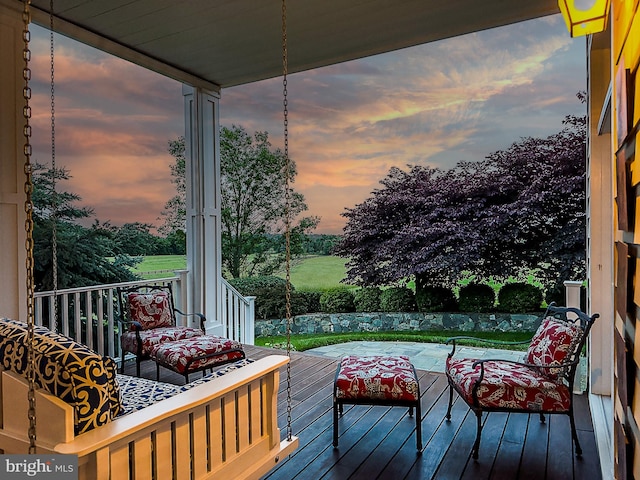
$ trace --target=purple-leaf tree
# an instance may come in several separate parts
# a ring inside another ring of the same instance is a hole
[[[566,279],[583,278],[585,269],[585,118],[569,116],[562,131],[545,139],[525,138],[505,150],[496,152],[479,162],[463,162],[448,171],[415,165],[405,170],[393,167],[369,199],[342,214],[347,220],[342,241],[337,248],[337,254],[348,258],[346,282],[364,285],[391,285],[415,275],[423,284],[454,285],[463,274],[475,274],[477,278],[505,278],[533,271],[549,287]]]

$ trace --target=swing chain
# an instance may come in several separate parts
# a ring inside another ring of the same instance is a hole
[[[290,213],[291,208],[290,189],[290,167],[288,133],[288,113],[287,84],[288,62],[286,13],[286,0],[282,0],[282,53],[283,75],[283,107],[284,129],[284,151],[285,163],[284,167],[285,185],[285,254],[286,276],[286,287],[285,291],[286,303],[286,318],[287,326],[286,330],[287,340],[287,355],[290,360],[291,354],[291,325],[292,321],[291,308],[291,293],[290,270],[291,253],[290,242]],[[292,436],[292,430],[291,426],[292,420],[291,381],[291,360],[287,364],[287,440],[291,442]]]
[[[23,109],[24,124],[23,133],[25,140],[23,151],[25,159],[24,172],[26,178],[24,188],[26,198],[24,207],[26,215],[25,227],[26,233],[26,239],[25,243],[27,276],[26,280],[27,292],[27,343],[28,347],[27,360],[28,400],[28,411],[29,427],[28,431],[29,445],[29,454],[36,454],[36,421],[35,388],[35,362],[34,339],[35,324],[34,307],[34,279],[33,202],[32,197],[33,189],[31,156],[32,152],[30,119],[31,115],[31,108],[29,102],[31,98],[31,89],[29,85],[31,74],[29,63],[31,58],[29,25],[31,21],[31,15],[30,8],[31,0],[24,0],[24,8],[22,16],[23,22],[23,58],[24,62],[23,73],[24,86],[23,91],[24,104]]]
[[[49,16],[50,38],[50,94],[51,116],[51,191],[52,209],[50,217],[52,232],[52,274],[53,302],[50,330],[57,331],[58,308],[58,283],[57,232],[58,198],[56,184],[57,175],[56,162],[55,123],[55,75],[54,60],[55,56],[54,33],[54,0],[50,0],[50,12]]]

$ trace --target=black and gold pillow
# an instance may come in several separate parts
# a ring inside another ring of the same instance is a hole
[[[101,356],[87,347],[67,337],[50,331],[43,327],[35,327],[34,340],[37,385],[74,407],[75,417],[75,433],[80,434],[110,421],[120,412],[120,392],[116,378],[116,366],[113,359]],[[5,319],[0,319],[0,366],[25,376],[27,368],[27,327],[26,323]]]

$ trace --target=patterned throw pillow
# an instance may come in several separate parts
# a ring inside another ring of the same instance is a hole
[[[159,292],[139,293],[133,292],[128,294],[128,301],[131,320],[139,322],[144,330],[162,327],[169,327],[173,325],[173,313],[171,310],[168,292],[157,291]]]
[[[37,385],[73,407],[76,435],[110,422],[120,411],[120,391],[116,376],[116,363],[111,359],[100,355],[88,348],[63,335],[51,331],[43,327],[35,326],[34,331],[34,341],[36,376],[35,380]],[[22,322],[6,319],[0,319],[0,366],[24,376],[27,368],[27,325]]]
[[[548,317],[544,319],[533,338],[525,357],[526,362],[537,366],[559,365],[572,359],[567,358],[573,351],[581,339],[583,331],[578,325],[559,321],[551,317]],[[557,379],[558,375],[563,374],[566,369],[559,368],[557,369],[540,369],[541,373],[552,379]]]

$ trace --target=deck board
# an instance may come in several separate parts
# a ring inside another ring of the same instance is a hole
[[[406,408],[377,406],[346,405],[339,426],[339,448],[332,447],[332,391],[338,360],[316,355],[291,352],[291,416],[293,433],[300,439],[300,446],[291,456],[283,460],[266,476],[264,480],[295,480],[446,479],[499,479],[538,480],[575,479],[602,480],[587,395],[575,396],[575,420],[584,455],[578,459],[572,452],[569,418],[565,415],[547,416],[545,423],[540,423],[538,415],[495,413],[483,416],[484,425],[478,461],[471,460],[470,455],[476,432],[476,417],[456,395],[450,423],[445,420],[448,398],[448,385],[444,374],[418,371],[422,404],[423,451],[421,455],[416,453],[415,420],[408,417]],[[282,369],[278,399],[278,419],[283,439],[286,435],[287,408],[286,369]],[[247,357],[257,359],[279,351],[246,345]],[[161,369],[161,380],[182,385],[185,378],[166,369]],[[155,365],[149,361],[142,364],[142,376],[155,380]],[[133,374],[136,366],[131,362],[126,368],[126,373]]]

